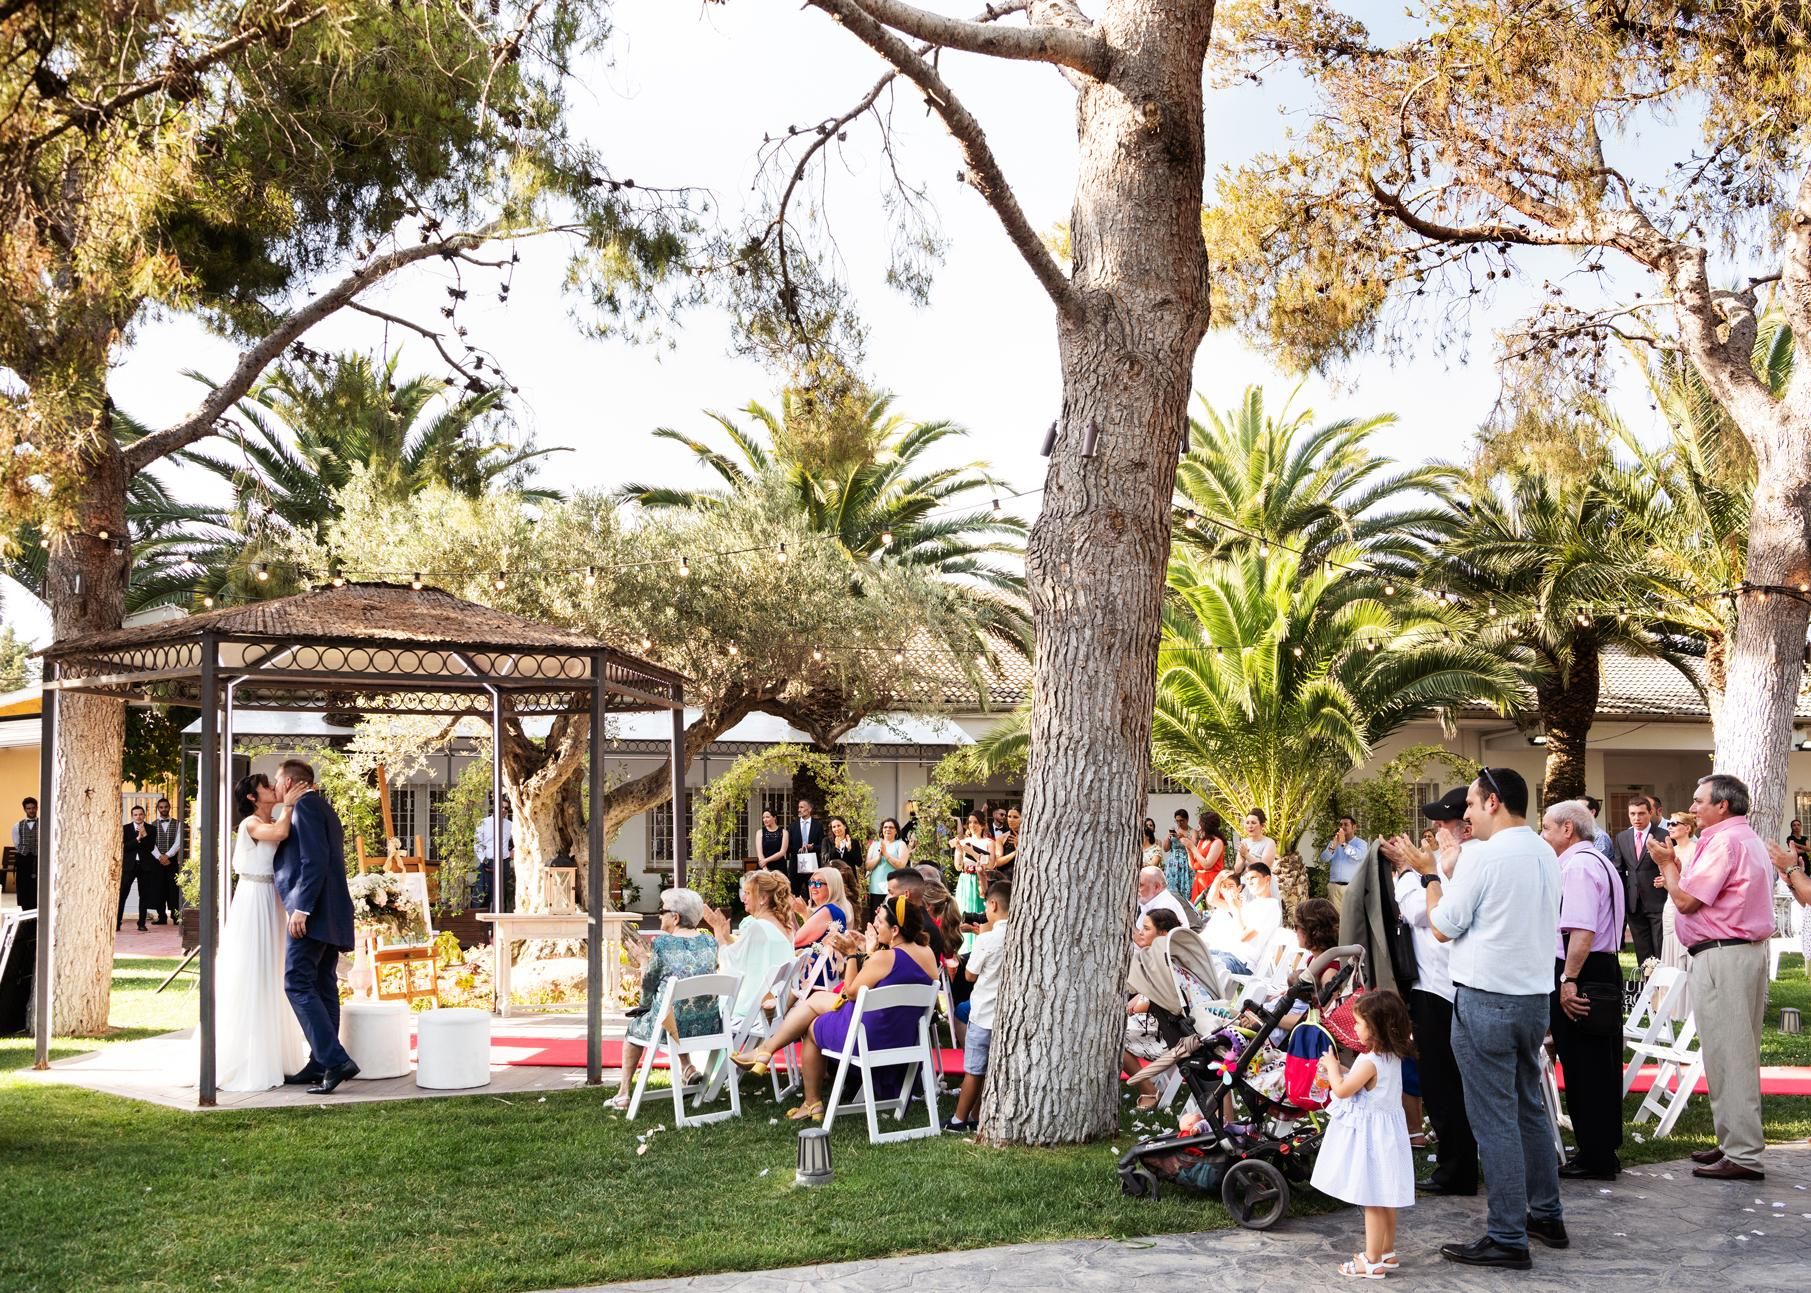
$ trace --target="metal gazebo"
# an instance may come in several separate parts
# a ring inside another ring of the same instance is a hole
[[[604,720],[610,712],[665,710],[672,714],[671,775],[675,803],[683,793],[684,676],[616,650],[608,643],[412,585],[348,583],[269,601],[221,609],[161,623],[56,641],[43,654],[40,922],[36,972],[36,1068],[47,1068],[52,1026],[52,963],[58,912],[54,775],[55,727],[59,695],[79,691],[133,702],[195,706],[201,713],[199,790],[200,922],[199,1104],[213,1105],[216,1097],[216,952],[228,863],[221,845],[229,806],[234,713],[241,711],[327,711],[488,718],[493,730],[492,805],[502,804],[501,731],[506,717],[588,715],[590,723],[587,1046],[589,1084],[601,1083],[604,866]],[[675,885],[684,884],[685,846],[683,814],[675,812],[673,849]],[[500,849],[492,903],[503,901]]]

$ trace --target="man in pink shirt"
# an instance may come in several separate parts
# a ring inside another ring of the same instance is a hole
[[[1773,933],[1772,873],[1764,844],[1747,822],[1750,794],[1743,781],[1726,774],[1714,774],[1699,781],[1691,807],[1701,828],[1700,846],[1682,872],[1670,844],[1654,843],[1650,850],[1677,911],[1676,933],[1692,957],[1690,984],[1719,1148],[1693,1153],[1695,1177],[1748,1181],[1765,1179],[1760,1164],[1764,1143],[1760,1105],[1759,1046],[1768,988],[1766,943]]]

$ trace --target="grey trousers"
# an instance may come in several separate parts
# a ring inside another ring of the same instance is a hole
[[[1550,1016],[1549,995],[1505,995],[1458,985],[1454,1007],[1451,1048],[1463,1074],[1465,1109],[1477,1146],[1488,1197],[1487,1237],[1508,1248],[1527,1248],[1526,1219],[1553,1220],[1561,1218],[1557,1156],[1547,1118],[1541,1081],[1540,1051]]]
[[[1758,1053],[1768,992],[1768,956],[1765,942],[1709,948],[1693,957],[1689,973],[1694,1016],[1697,1024],[1718,1144],[1729,1161],[1759,1171],[1764,1147]]]

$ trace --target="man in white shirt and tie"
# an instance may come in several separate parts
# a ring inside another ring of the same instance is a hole
[[[475,845],[478,873],[472,889],[473,907],[478,910],[492,910],[497,861],[500,856],[503,866],[502,911],[513,911],[514,878],[513,861],[513,810],[507,798],[503,805],[500,842],[497,835],[495,814],[487,815],[480,823],[476,833]]]
[[[787,868],[795,894],[801,897],[807,896],[806,888],[810,874],[817,869],[824,844],[824,828],[815,818],[812,800],[802,798],[798,802],[796,819],[788,828]]]
[[[1569,1246],[1560,1200],[1558,1168],[1545,1109],[1540,1053],[1549,1023],[1561,889],[1559,861],[1552,847],[1526,824],[1529,795],[1526,781],[1512,769],[1484,767],[1467,791],[1466,818],[1479,845],[1447,881],[1432,854],[1411,846],[1400,849],[1414,869],[1426,877],[1427,918],[1435,939],[1451,945],[1449,968],[1455,991],[1452,1049],[1464,1076],[1465,1107],[1478,1147],[1489,1200],[1486,1236],[1472,1243],[1443,1245],[1445,1259],[1471,1266],[1530,1269],[1529,1238],[1557,1249]]]

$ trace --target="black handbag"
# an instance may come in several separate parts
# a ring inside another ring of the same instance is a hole
[[[1589,1013],[1582,1019],[1571,1020],[1574,1027],[1582,1034],[1594,1037],[1620,1035],[1624,1024],[1623,1003],[1623,985],[1619,982],[1581,981],[1575,985],[1589,1005]]]

